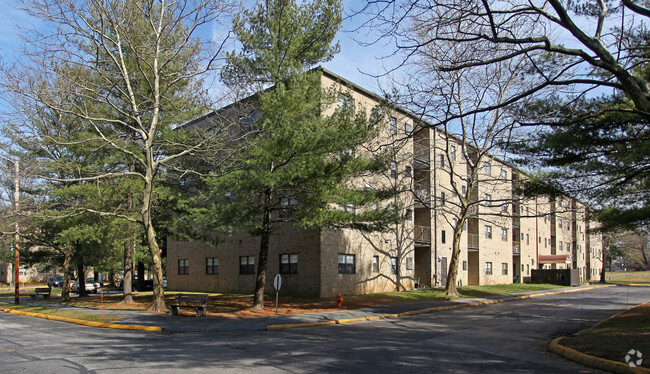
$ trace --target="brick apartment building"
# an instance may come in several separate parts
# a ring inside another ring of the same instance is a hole
[[[387,232],[369,234],[347,229],[302,229],[286,223],[271,237],[267,279],[271,279],[279,272],[283,277],[282,293],[302,296],[331,297],[339,293],[346,295],[412,289],[418,284],[433,288],[444,285],[452,252],[454,217],[454,192],[459,190],[450,177],[449,168],[454,168],[454,173],[461,181],[466,167],[464,158],[459,154],[461,147],[460,139],[435,128],[423,128],[417,116],[399,108],[393,108],[374,144],[392,147],[394,158],[388,175],[378,175],[352,182],[366,188],[396,184],[405,187],[406,192],[396,196],[404,210],[405,221]],[[468,219],[461,238],[461,253],[458,271],[458,285],[479,285],[521,282],[528,280],[532,269],[544,268],[563,269],[567,268],[578,269],[582,281],[598,278],[601,270],[602,244],[601,234],[591,231],[597,224],[589,218],[587,206],[571,197],[524,199],[515,195],[515,186],[527,176],[515,167],[494,157],[485,160],[474,195],[483,201]],[[186,242],[169,239],[167,249],[167,268],[168,290],[250,293],[254,289],[260,238],[238,233],[214,246],[196,241]],[[373,108],[380,100],[378,96],[328,71],[322,69],[322,86],[343,85],[356,107]],[[272,282],[267,282],[268,291],[272,291]]]

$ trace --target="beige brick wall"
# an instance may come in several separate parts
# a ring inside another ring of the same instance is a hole
[[[253,293],[259,261],[258,260],[260,238],[242,234],[232,236],[215,246],[197,242],[185,242],[168,239],[167,277],[169,290],[239,293],[249,294]],[[266,291],[273,292],[273,279],[279,272],[279,254],[298,254],[298,274],[283,274],[281,294],[288,294],[308,296],[318,296],[320,278],[319,231],[303,229],[289,225],[284,225],[276,234],[271,236],[268,261]],[[255,274],[239,274],[240,256],[255,256]],[[206,274],[206,258],[218,258],[219,268],[217,275]],[[178,259],[189,259],[189,275],[178,275]]]

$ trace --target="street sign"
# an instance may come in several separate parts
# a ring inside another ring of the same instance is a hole
[[[274,279],[274,287],[276,291],[278,291],[280,290],[282,281],[280,273],[279,275],[278,273]]]

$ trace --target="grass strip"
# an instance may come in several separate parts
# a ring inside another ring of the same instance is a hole
[[[25,305],[19,304],[21,305],[0,302],[0,308],[19,311],[23,312],[40,314],[61,317],[93,322],[102,322],[102,316],[99,314],[88,313],[73,311],[48,308],[40,306]],[[123,320],[126,318],[104,315],[103,318],[103,323],[109,323]]]

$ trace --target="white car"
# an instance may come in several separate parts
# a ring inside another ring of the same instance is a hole
[[[87,281],[86,283],[85,281],[85,289],[87,293],[97,293],[97,288],[96,284],[91,281]],[[71,287],[71,291],[77,293],[79,293],[79,281],[76,281]]]

